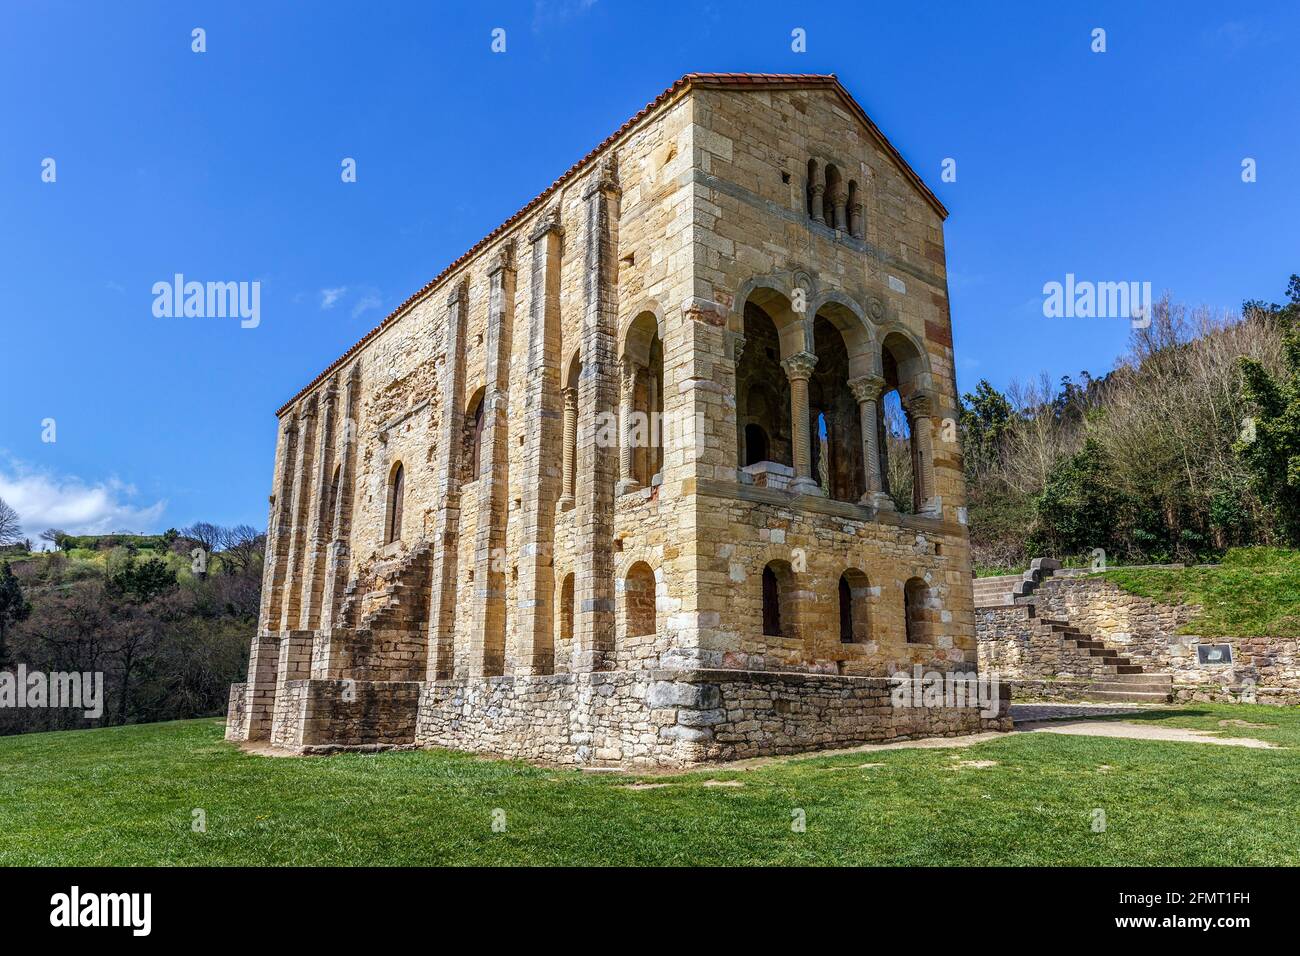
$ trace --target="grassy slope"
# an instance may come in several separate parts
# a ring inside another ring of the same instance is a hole
[[[896,750],[779,762],[751,771],[710,771],[655,779],[669,787],[637,791],[622,788],[634,777],[547,769],[438,751],[285,760],[246,755],[221,740],[221,722],[199,721],[0,738],[0,864],[1149,864],[1300,864],[1300,760],[1295,749],[1268,751],[1194,744],[1023,734],[967,748]],[[1270,726],[1225,730],[1300,748],[1300,711],[1262,707],[1197,705],[1145,719],[1219,730],[1218,720],[1233,717]],[[191,832],[191,811],[207,810],[207,833]],[[1092,810],[1101,807],[1107,814],[1107,832],[1091,832]],[[791,832],[791,809],[806,810],[807,832]],[[506,832],[492,833],[491,812],[506,810]],[[703,787],[710,778],[740,780],[744,787]],[[997,761],[985,769],[954,767],[965,760]]]
[[[1184,629],[1188,633],[1210,636],[1253,636],[1300,637],[1300,551],[1268,548],[1243,548],[1230,550],[1219,565],[1190,567],[1183,569],[1117,569],[1105,572],[1104,576],[1130,592],[1166,603],[1200,604],[1203,612]]]

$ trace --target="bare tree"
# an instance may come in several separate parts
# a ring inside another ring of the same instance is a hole
[[[265,544],[265,535],[250,525],[242,524],[227,528],[223,527],[218,529],[217,544],[223,568],[232,573],[241,572],[251,567],[262,555]]]
[[[18,513],[2,499],[0,499],[0,546],[5,546],[15,544],[22,540],[21,523]]]
[[[220,526],[207,522],[197,522],[180,530],[181,537],[195,543],[209,555],[215,554],[220,548],[223,534],[223,530]]]

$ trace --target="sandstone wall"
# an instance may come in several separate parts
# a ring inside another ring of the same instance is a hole
[[[421,695],[416,735],[417,743],[533,760],[590,765],[687,766],[703,762],[788,753],[866,743],[1011,729],[1008,688],[1003,688],[997,717],[985,718],[973,707],[894,707],[891,700],[892,682],[879,678],[850,678],[726,670],[641,671],[457,680],[426,684]]]

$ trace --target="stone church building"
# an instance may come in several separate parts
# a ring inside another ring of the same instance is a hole
[[[833,75],[690,74],[677,81],[526,206],[439,274],[280,409],[262,605],[246,681],[231,688],[227,737],[304,752],[429,745],[571,764],[669,766],[886,739],[1008,728],[1005,706],[991,719],[970,706],[896,706],[889,675],[897,670],[974,671],[977,655],[943,238],[946,210]],[[885,440],[884,408],[902,408],[911,450]],[[912,476],[912,507],[897,507],[887,477],[905,465]]]

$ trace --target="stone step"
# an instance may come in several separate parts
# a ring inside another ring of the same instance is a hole
[[[1152,693],[1168,696],[1172,687],[1167,683],[1157,681],[1129,682],[1097,681],[1089,688],[1090,692],[1125,693]]]
[[[1090,688],[1081,695],[1085,699],[1099,701],[1145,702],[1168,703],[1171,695],[1167,692],[1149,692],[1119,691],[1098,690]]]
[[[1120,665],[1116,665],[1116,670],[1119,675],[1136,675],[1144,673],[1141,665],[1127,663]]]
[[[1172,675],[1145,673],[1140,670],[1140,665],[1128,665],[1132,667],[1139,667],[1136,671],[1108,674],[1105,683],[1147,683],[1158,682],[1167,687],[1172,687]]]

